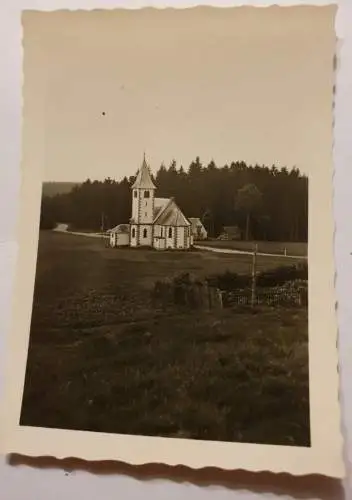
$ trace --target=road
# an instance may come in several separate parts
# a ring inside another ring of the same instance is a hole
[[[194,248],[205,251],[209,251],[217,253],[250,255],[253,255],[253,252],[249,251],[232,249],[220,248],[198,245],[194,245]],[[68,231],[68,224],[58,224],[54,230],[54,231],[58,232],[62,232],[75,235],[81,236],[92,237],[96,238],[107,237],[107,236],[97,233],[92,233],[76,232]],[[257,256],[279,257],[283,257],[297,259],[307,259],[307,256],[299,256],[280,254],[267,253],[257,252]]]
[[[236,254],[253,255],[253,252],[250,251],[231,249],[220,248],[207,246],[198,245],[194,245],[194,248],[201,250],[212,251],[212,252],[230,254]],[[307,256],[303,256],[279,254],[267,253],[257,252],[258,257],[259,256],[279,257],[283,257],[297,259],[307,259]]]
[[[64,233],[81,236],[91,237],[98,238],[103,238],[101,237],[107,238],[108,236],[104,234],[96,233],[78,232],[68,231],[68,225],[66,224],[58,224],[52,231]]]

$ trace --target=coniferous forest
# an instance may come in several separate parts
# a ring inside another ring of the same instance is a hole
[[[198,157],[186,169],[173,160],[169,166],[161,165],[154,177],[157,188],[156,197],[174,197],[187,217],[200,217],[208,232],[209,237],[217,237],[225,226],[237,225],[240,229],[243,239],[278,241],[306,242],[308,237],[308,178],[296,168],[290,169],[256,165],[251,166],[242,161],[219,167],[213,161],[205,166]],[[84,183],[75,185],[71,191],[52,195],[43,192],[40,224],[42,229],[51,229],[58,223],[66,223],[76,229],[97,231],[110,228],[120,223],[128,223],[131,213],[131,184],[135,177],[125,178],[119,181],[108,178],[103,181],[94,181],[87,179]]]

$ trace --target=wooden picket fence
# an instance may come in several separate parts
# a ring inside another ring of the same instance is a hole
[[[257,289],[255,294],[254,303],[257,305],[284,306],[306,306],[308,303],[308,295],[307,290],[303,289],[291,290],[276,290],[275,288],[269,289]],[[253,298],[250,290],[238,290],[232,291],[222,292],[222,300],[224,308],[238,305],[251,305]]]

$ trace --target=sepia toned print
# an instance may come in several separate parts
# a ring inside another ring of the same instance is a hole
[[[13,420],[7,415],[7,450],[22,453],[124,460],[133,463],[160,462],[202,466],[342,475],[338,401],[336,334],[333,285],[333,224],[331,207],[334,31],[334,7],[263,8],[162,10],[24,13],[24,75],[23,190],[18,283],[23,293],[15,298],[15,327],[10,336],[12,385],[9,389]],[[32,226],[32,242],[24,252],[25,221]],[[322,408],[330,408],[325,423],[318,418]],[[16,323],[19,306],[27,308]],[[41,445],[36,443],[42,432],[46,439]],[[254,457],[253,446],[263,450]],[[327,391],[319,390],[323,380]]]
[[[130,181],[85,182],[67,193],[43,197],[39,249],[28,362],[20,424],[94,431],[303,446],[310,446],[308,359],[308,282],[307,243],[296,238],[292,241],[265,240],[254,243],[252,234],[281,232],[283,238],[296,230],[304,240],[307,235],[308,181],[297,170],[287,171],[232,163],[229,167],[203,166],[199,160],[191,164],[187,174],[174,166],[159,169],[154,182],[144,156],[138,175]],[[163,195],[175,191],[185,207],[199,215],[196,229],[182,212],[175,199],[156,197],[158,180],[164,187]],[[267,193],[272,190],[277,202],[283,187],[281,202],[289,213],[276,218]],[[222,217],[238,222],[238,235],[233,237],[232,226],[221,229]],[[69,224],[57,224],[65,215],[72,218]],[[99,199],[102,194],[104,210],[101,218]],[[128,224],[124,224],[123,213],[129,214]],[[213,197],[215,181],[219,192]],[[112,220],[108,230],[102,224]]]

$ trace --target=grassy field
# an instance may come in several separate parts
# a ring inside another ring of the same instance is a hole
[[[39,426],[107,432],[288,445],[309,446],[309,402],[308,379],[307,310],[294,308],[230,309],[214,312],[188,312],[155,310],[151,305],[150,290],[156,279],[187,271],[201,277],[227,270],[248,273],[251,256],[218,254],[207,252],[156,252],[144,250],[117,250],[105,248],[100,240],[56,233],[42,233],[40,237],[39,254],[27,369],[21,420],[22,425]],[[275,267],[285,262],[283,258],[259,257],[259,269]]]
[[[208,240],[203,242],[199,242],[201,245],[214,247],[249,251],[253,251],[254,245],[256,243],[258,244],[258,251],[263,253],[276,254],[284,254],[286,248],[287,255],[289,255],[300,257],[303,256],[307,256],[308,248],[307,243],[291,242],[279,242],[261,241],[255,242],[251,241],[241,241]]]

